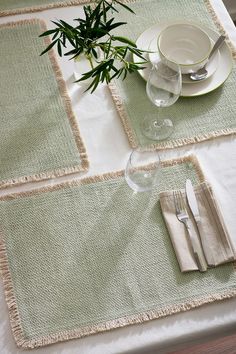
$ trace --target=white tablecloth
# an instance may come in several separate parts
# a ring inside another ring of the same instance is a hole
[[[165,318],[152,321],[144,324],[136,325],[80,339],[53,345],[47,348],[37,349],[37,353],[52,354],[78,354],[91,353],[95,354],[118,353],[165,353],[171,350],[209,338],[232,333],[236,333],[236,299],[226,300]],[[86,147],[90,162],[90,169],[86,176],[124,169],[130,150],[129,145],[120,120],[106,86],[102,86],[93,93],[83,93],[83,89],[73,83],[73,63],[61,57],[59,60],[78,121],[82,137]],[[191,153],[196,154],[207,178],[213,186],[231,235],[236,246],[236,143],[235,137],[227,137],[168,151],[162,154],[162,158],[170,158]],[[0,278],[0,354],[20,353],[23,351],[16,348],[10,329],[7,309],[3,294],[2,283]],[[45,19],[49,28],[51,25],[50,20],[62,18],[69,21],[82,15],[81,7],[67,7],[69,8],[54,9],[41,12],[0,18],[0,23],[36,17]],[[232,41],[236,45],[236,30],[221,0],[210,0]],[[14,189],[14,191],[32,189],[36,185],[28,184]],[[66,180],[72,177],[63,177],[60,181]],[[42,181],[37,186],[45,185]],[[7,193],[6,189],[1,194]],[[31,352],[36,354],[36,349]],[[55,183],[51,181],[46,183]]]

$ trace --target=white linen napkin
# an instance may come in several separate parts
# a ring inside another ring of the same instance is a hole
[[[236,253],[230,241],[230,237],[210,185],[206,182],[205,182],[198,185],[194,188],[198,204],[202,227],[200,234],[192,214],[187,204],[186,196],[184,190],[180,190],[185,197],[186,206],[190,219],[191,228],[195,238],[202,246],[207,262],[210,267],[219,265],[236,259]],[[173,196],[173,191],[167,191],[160,193],[160,202],[162,211],[169,234],[182,272],[197,270],[198,268],[192,252],[186,228],[183,223],[179,222],[176,216],[174,201]]]

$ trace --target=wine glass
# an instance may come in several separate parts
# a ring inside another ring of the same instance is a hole
[[[171,119],[167,118],[160,118],[160,108],[164,107],[168,107],[175,103],[180,96],[182,84],[182,80],[180,68],[178,64],[163,58],[158,61],[154,64],[152,68],[146,85],[146,89],[147,95],[151,102],[159,108],[159,112],[156,114],[147,114],[144,119],[142,123],[142,131],[144,135],[150,139],[155,140],[163,140],[172,134],[174,128]]]
[[[159,155],[157,151],[146,151],[139,149],[135,149],[137,150],[132,150],[127,163],[125,171],[125,178],[127,183],[132,190],[136,192],[142,192],[149,191],[156,185],[158,178],[158,173],[160,169],[160,159]]]

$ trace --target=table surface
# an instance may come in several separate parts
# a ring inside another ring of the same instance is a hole
[[[101,334],[93,335],[85,338],[57,344],[41,349],[37,349],[37,353],[52,354],[64,353],[68,354],[89,353],[97,354],[114,353],[165,353],[184,346],[199,342],[206,338],[213,338],[236,332],[236,299],[229,300],[203,306],[197,309],[155,320],[143,324],[130,326]],[[131,149],[112,99],[106,86],[101,86],[92,94],[83,92],[85,89],[73,83],[73,62],[63,58],[58,58],[78,122],[82,138],[86,147],[90,162],[90,170],[84,174],[78,174],[78,178],[124,169]],[[236,139],[232,136],[219,138],[205,142],[167,151],[161,153],[161,159],[167,159],[192,154],[196,155],[201,165],[207,179],[212,185],[236,248],[236,210],[235,206],[236,196]],[[82,14],[82,6],[48,10],[40,12],[0,18],[0,24],[6,22],[29,18],[42,18],[47,22],[48,28],[52,27],[50,20],[62,18],[68,22]],[[3,293],[2,284],[0,280],[0,306],[1,310],[0,325],[0,354],[7,354],[20,353],[23,351],[16,348],[10,329],[7,309]],[[231,40],[236,48],[236,30],[221,0],[210,0],[215,10]],[[32,189],[46,184],[50,184],[71,179],[73,177],[67,176],[52,181],[42,182],[35,184],[31,183],[11,189],[12,192]],[[5,190],[0,192],[0,196],[10,192]]]

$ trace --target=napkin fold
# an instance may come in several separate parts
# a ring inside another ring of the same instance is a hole
[[[194,188],[195,193],[198,204],[201,221],[201,225],[200,234],[193,216],[188,206],[185,191],[181,190],[186,202],[186,207],[189,215],[191,227],[195,240],[202,246],[208,266],[213,267],[236,259],[236,253],[232,245],[228,231],[224,222],[223,217],[218,206],[211,187],[207,182],[203,182]],[[167,228],[179,263],[180,269],[183,272],[196,270],[198,269],[189,240],[187,231],[183,223],[179,222],[176,216],[176,212],[174,202],[173,191],[160,192],[160,202],[162,211]]]

